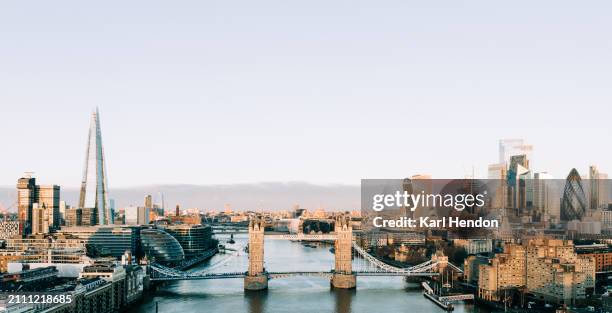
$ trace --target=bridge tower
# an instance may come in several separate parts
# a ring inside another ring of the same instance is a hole
[[[448,265],[448,256],[444,255],[444,253],[440,250],[436,251],[431,257],[431,261],[434,263],[437,263],[435,270],[440,273],[444,273],[444,272]]]
[[[335,267],[331,282],[332,288],[351,289],[356,287],[356,277],[352,272],[352,228],[350,218],[350,216],[342,216],[335,219],[335,231],[337,238],[335,242]]]
[[[262,219],[258,217],[252,217],[249,222],[249,227],[248,231],[249,235],[249,266],[247,275],[244,279],[244,290],[263,290],[268,288],[268,276],[264,268],[264,223]]]

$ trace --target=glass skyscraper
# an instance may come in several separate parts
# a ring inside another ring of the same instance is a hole
[[[561,205],[561,220],[566,221],[577,220],[581,220],[585,214],[587,209],[587,202],[584,190],[582,185],[581,178],[577,170],[574,167],[570,172],[567,178],[563,194]]]
[[[83,210],[83,212],[91,212],[91,216],[83,217],[91,220],[92,225],[100,224],[105,225],[113,223],[111,216],[110,207],[108,201],[107,179],[103,147],[101,134],[99,114],[97,107],[92,115],[88,137],[85,164],[79,199],[79,208],[88,210]]]

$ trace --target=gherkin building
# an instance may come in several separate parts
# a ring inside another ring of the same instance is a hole
[[[561,202],[561,220],[567,221],[576,220],[580,220],[585,214],[587,206],[587,203],[580,176],[577,170],[574,167],[570,172],[566,179],[566,181]]]

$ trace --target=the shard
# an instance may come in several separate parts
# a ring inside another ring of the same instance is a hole
[[[100,125],[100,116],[97,108],[92,114],[87,144],[85,164],[79,199],[79,208],[82,209],[82,217],[84,225],[103,225],[112,224],[108,195],[106,170]]]

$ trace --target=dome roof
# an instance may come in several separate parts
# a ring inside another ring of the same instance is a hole
[[[143,229],[140,233],[142,250],[147,256],[155,262],[164,263],[178,263],[184,259],[184,252],[179,242],[171,235],[164,231],[159,229]]]

